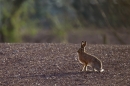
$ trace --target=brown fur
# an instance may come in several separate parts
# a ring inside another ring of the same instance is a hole
[[[95,69],[95,71],[102,72],[103,71],[102,67],[102,63],[98,58],[87,53],[85,51],[86,42],[83,43],[83,40],[81,43],[81,49],[80,47],[78,51],[77,51],[79,55],[79,60],[83,65],[84,63],[84,66],[82,70],[83,71],[87,71],[87,66],[91,66],[93,68],[93,72]]]

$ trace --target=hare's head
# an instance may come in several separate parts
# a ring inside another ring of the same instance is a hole
[[[85,52],[86,41],[82,41],[81,43],[81,47]]]
[[[81,53],[85,51],[86,41],[82,41],[81,44],[81,48],[78,48],[80,49],[76,52]]]
[[[82,41],[81,44],[81,48],[85,48],[86,45],[86,41]]]

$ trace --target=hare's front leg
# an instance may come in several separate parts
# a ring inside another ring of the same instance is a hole
[[[87,66],[88,65],[84,64],[82,71],[87,71]]]

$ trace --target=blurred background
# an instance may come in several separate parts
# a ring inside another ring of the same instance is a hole
[[[0,0],[0,42],[3,43],[9,42],[10,43],[63,43],[79,43],[83,40],[85,40],[89,43],[94,44],[130,44],[130,28],[129,30],[130,24],[130,0]]]

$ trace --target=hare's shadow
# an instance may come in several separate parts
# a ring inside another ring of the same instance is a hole
[[[65,72],[57,73],[53,73],[47,76],[50,77],[54,77],[52,76],[57,77],[61,77],[74,75],[83,74],[81,75],[86,74],[92,73],[92,71],[81,72],[75,71],[77,72]]]
[[[44,78],[51,77],[49,78],[54,77],[59,77],[57,78],[61,77],[68,76],[82,74],[80,75],[85,75],[93,72],[91,71],[81,72],[75,71],[77,72],[59,72],[61,73],[57,72],[52,72],[54,73],[40,75],[40,77]],[[39,76],[39,75],[38,74],[38,76]]]
[[[62,72],[58,73],[60,72],[54,72],[49,74],[45,73],[47,74],[42,74],[30,75],[20,76],[14,77],[16,76],[5,77],[1,77],[4,78],[27,78],[32,77],[30,78],[35,77],[47,78],[56,77],[61,77],[68,76],[81,74],[84,75],[91,73],[93,72],[91,71],[81,72],[75,71],[77,72]]]

